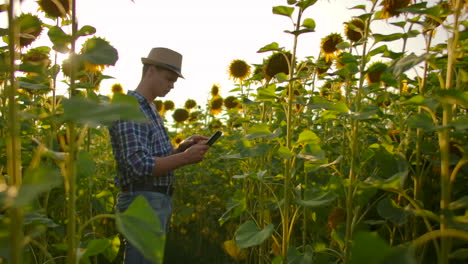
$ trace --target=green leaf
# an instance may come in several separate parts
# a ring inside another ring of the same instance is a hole
[[[318,144],[320,142],[320,138],[314,132],[310,130],[303,130],[299,135],[299,137],[297,141],[297,144],[306,143]]]
[[[435,98],[441,102],[443,103],[452,104],[457,104],[462,106],[466,108],[468,108],[468,92],[465,92],[461,90],[441,90],[436,93],[436,94]]]
[[[93,26],[87,25],[83,26],[78,32],[78,35],[81,36],[85,36],[94,34],[96,31],[96,30]]]
[[[277,51],[281,50],[281,49],[278,44],[279,43],[273,42],[271,43],[267,45],[266,45],[257,51],[257,53],[260,53],[270,51]]]
[[[310,30],[314,31],[315,29],[316,24],[314,20],[311,18],[307,18],[303,20],[302,27],[304,27]]]
[[[51,219],[46,216],[41,214],[37,212],[27,212],[24,217],[24,225],[32,225],[39,224],[44,225],[50,228],[54,228],[59,226]]]
[[[386,242],[374,233],[366,232],[359,232],[354,236],[353,245],[351,252],[351,259],[350,264],[360,264],[364,263],[369,264],[384,264],[388,263],[409,264],[415,264],[417,263],[413,255],[412,250],[402,247],[391,248]]]
[[[383,45],[381,46],[380,46],[376,48],[369,52],[368,56],[373,56],[377,54],[383,53],[388,50],[388,49],[387,45]]]
[[[450,203],[449,205],[449,209],[452,210],[464,209],[468,208],[468,196],[464,196],[459,199]]]
[[[303,11],[304,10],[313,5],[318,1],[316,0],[301,0],[303,1],[299,1],[296,5],[300,7]]]
[[[125,237],[133,245],[148,259],[156,263],[161,263],[164,255],[165,235],[161,230],[160,225],[159,218],[143,196],[139,195],[132,203],[125,212],[116,214],[116,224],[117,228]]]
[[[400,33],[395,33],[393,34],[386,35],[380,34],[373,34],[374,40],[375,38],[375,43],[380,42],[388,42],[400,39],[404,37],[404,34]]]
[[[410,55],[402,57],[394,62],[390,68],[389,69],[390,73],[391,71],[394,76],[399,76],[401,75],[408,70],[414,67],[420,63],[430,58],[432,55],[428,54],[424,54],[420,56],[418,56],[413,53],[410,54]]]
[[[35,90],[50,90],[51,88],[43,84],[33,83],[28,82],[24,81],[18,81],[20,88],[24,89]]]
[[[86,247],[84,254],[83,253],[82,258],[88,258],[91,256],[95,256],[99,254],[104,252],[106,249],[112,245],[112,242],[108,239],[102,238],[104,239],[96,239],[89,241],[89,242]]]
[[[93,64],[100,65],[114,65],[118,59],[118,54],[117,50],[106,41],[102,39],[98,38],[91,38],[86,41],[86,51],[80,55],[80,58]]]
[[[78,98],[66,99],[63,101],[64,113],[63,117],[65,121],[71,120],[87,124],[91,126],[108,125],[117,120],[127,120],[140,121],[142,122],[146,120],[144,116],[139,109],[135,98],[132,99],[125,95],[119,95],[118,98],[113,98],[112,103],[98,103],[82,98]]]
[[[377,206],[377,210],[380,216],[388,220],[397,225],[402,225],[406,223],[408,219],[408,217],[411,213],[405,210],[396,204],[394,201],[387,197],[383,199],[379,202]]]
[[[294,9],[293,7],[283,6],[277,6],[273,7],[272,11],[274,14],[283,15],[288,17],[292,17],[291,16],[294,11]]]
[[[71,41],[72,37],[64,32],[61,28],[57,26],[54,26],[49,29],[48,34],[49,38],[54,45],[55,46],[59,48],[59,50],[57,51],[63,52],[68,49],[67,47],[68,45]]]
[[[278,156],[284,159],[289,159],[294,156],[294,153],[290,151],[287,147],[283,146],[280,146],[277,152]]]
[[[459,248],[450,253],[449,258],[452,259],[468,259],[468,248]]]
[[[246,139],[251,140],[268,136],[271,134],[272,134],[267,124],[254,124],[253,126],[248,129],[247,134],[245,137]]]
[[[348,9],[360,9],[365,11],[366,9],[366,5],[357,5]]]
[[[302,200],[298,198],[296,198],[296,203],[302,206],[313,208],[321,207],[326,206],[333,202],[337,197],[337,195],[332,191],[326,191],[328,192],[313,190],[305,190],[304,193],[304,200]]]
[[[411,128],[420,128],[426,131],[434,131],[436,128],[434,124],[432,119],[426,114],[420,113],[422,114],[415,114],[409,117],[406,121]]]
[[[62,178],[60,173],[58,169],[48,166],[41,167],[35,168],[30,168],[25,171],[25,175],[17,196],[14,203],[14,207],[20,208],[25,206],[29,204],[33,201],[42,193],[52,189],[57,186],[62,182]]]
[[[239,227],[235,233],[235,239],[236,243],[239,248],[246,248],[259,245],[265,241],[265,240],[271,236],[274,230],[274,224],[268,224],[264,229],[260,229],[252,220],[248,220]]]

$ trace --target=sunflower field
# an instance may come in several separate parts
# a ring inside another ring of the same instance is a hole
[[[9,1],[0,5],[0,12],[8,18],[8,28],[0,28],[3,43],[0,54],[0,263],[122,263],[124,239],[130,240],[153,262],[178,263],[304,263],[384,264],[468,263],[468,58],[467,0],[414,1],[408,0],[367,0],[349,8],[360,13],[321,40],[320,54],[298,57],[297,48],[303,35],[315,33],[316,22],[305,14],[318,0],[285,0],[284,5],[272,7],[272,15],[290,18],[291,28],[285,30],[294,45],[284,48],[275,41],[257,49],[265,56],[262,64],[250,64],[241,58],[226,63],[232,83],[228,96],[222,97],[220,85],[213,85],[207,103],[187,98],[184,105],[176,106],[173,101],[155,100],[156,108],[164,119],[175,146],[188,136],[194,134],[209,135],[220,129],[223,134],[202,163],[178,169],[171,230],[167,236],[157,237],[146,231],[159,226],[158,218],[147,215],[149,204],[143,199],[137,199],[124,214],[115,212],[115,196],[119,191],[114,185],[115,166],[107,126],[118,119],[141,121],[143,117],[132,97],[125,95],[121,84],[113,84],[111,96],[100,94],[100,81],[111,78],[103,73],[118,61],[118,51],[90,25],[78,26],[76,18],[76,0],[38,0],[38,14],[18,14],[20,1]],[[424,42],[423,53],[417,54],[407,47],[409,41],[417,38]],[[374,25],[384,20],[396,30],[391,33],[377,31]],[[37,46],[35,41],[42,34],[49,38],[50,46]],[[446,32],[444,42],[434,42],[434,36],[441,31]],[[67,90],[61,91],[57,84],[66,84]],[[67,59],[60,61],[58,55],[69,54]]]

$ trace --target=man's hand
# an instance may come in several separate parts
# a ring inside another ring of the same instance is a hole
[[[193,163],[197,163],[203,160],[204,156],[208,150],[209,146],[203,142],[206,140],[202,140],[198,143],[193,145],[186,150],[185,149],[184,155],[186,156],[186,160],[189,164]]]
[[[178,148],[177,148],[176,152],[183,152],[192,146],[198,143],[208,140],[208,137],[203,136],[199,135],[193,135],[184,140],[180,143]]]

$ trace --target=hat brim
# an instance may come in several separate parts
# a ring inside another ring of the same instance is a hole
[[[184,78],[180,71],[178,68],[171,65],[167,64],[157,61],[147,58],[142,57],[141,60],[143,64],[149,64],[159,66],[169,70],[177,74],[179,77]]]

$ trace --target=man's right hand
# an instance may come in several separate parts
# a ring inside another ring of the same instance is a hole
[[[199,143],[193,145],[186,150],[183,154],[186,155],[186,159],[188,163],[188,164],[197,163],[203,160],[204,157],[209,148],[210,147],[203,142],[199,142]]]

